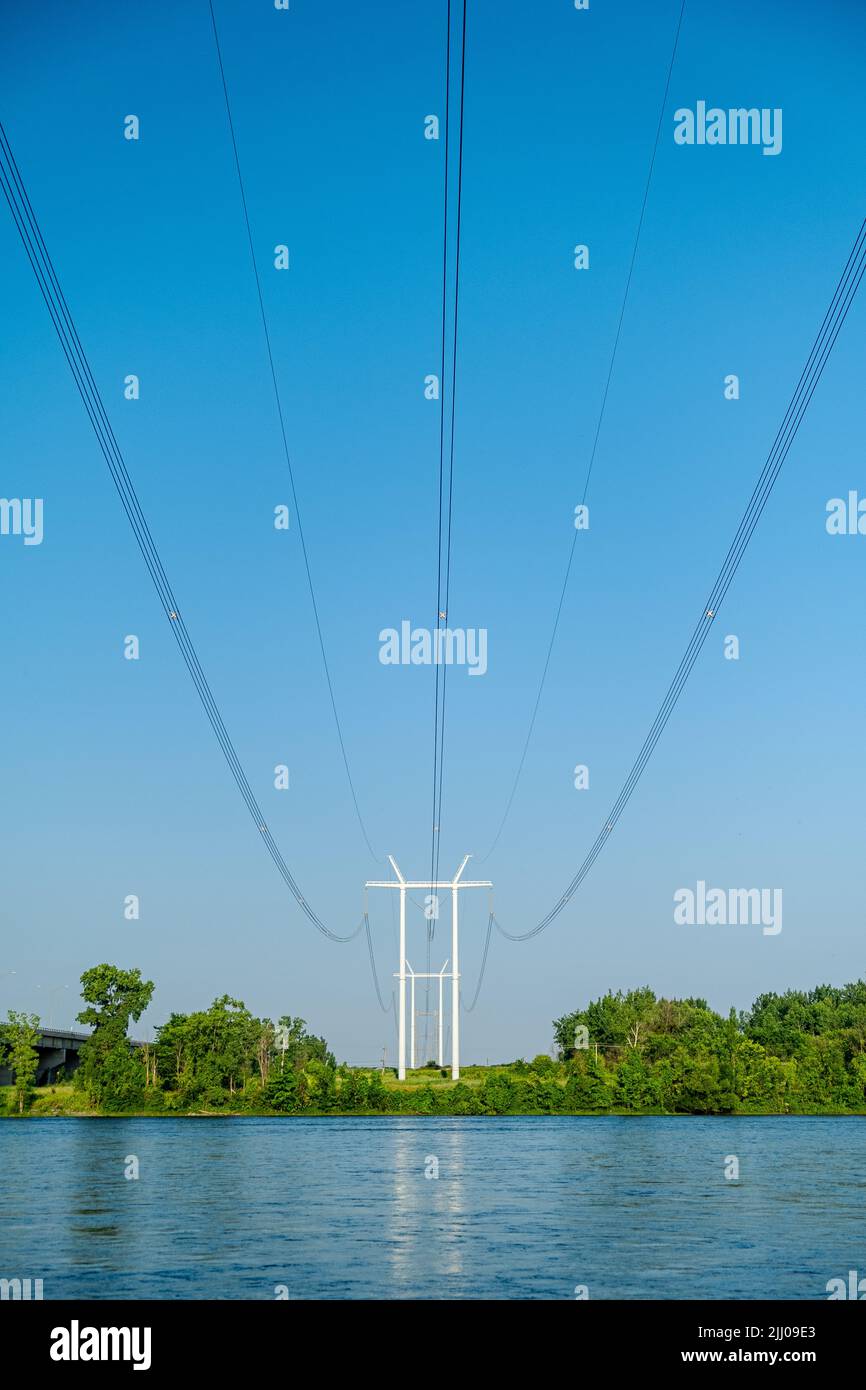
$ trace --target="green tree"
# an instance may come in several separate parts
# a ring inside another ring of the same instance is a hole
[[[733,1112],[737,1107],[738,1087],[738,1062],[742,1041],[735,1008],[731,1007],[728,1018],[722,1029],[719,1048],[719,1094],[717,1098],[718,1109],[726,1113]]]
[[[126,1038],[130,1020],[137,1021],[151,1001],[154,989],[153,981],[144,981],[138,968],[127,970],[106,963],[84,972],[81,977],[82,997],[88,1007],[77,1015],[77,1021],[93,1026],[94,1032],[90,1042],[99,1037],[104,1045],[112,1046]]]
[[[275,1070],[271,1073],[263,1094],[265,1104],[270,1108],[279,1112],[290,1113],[295,1112],[300,1106],[298,1074],[291,1068],[287,1068],[283,1071]]]
[[[650,1068],[640,1053],[635,1049],[629,1048],[619,1063],[616,1074],[615,1095],[617,1103],[635,1111],[639,1111],[654,1108],[659,1104],[658,1088]]]
[[[515,1097],[515,1085],[506,1073],[494,1072],[486,1076],[478,1092],[479,1100],[485,1112],[492,1114],[507,1114],[513,1108]]]
[[[330,1051],[324,1038],[309,1034],[305,1019],[286,1015],[281,1017],[275,1032],[275,1046],[278,1063],[281,1068],[287,1065],[297,1068],[304,1067],[308,1061],[316,1060],[332,1067],[336,1066],[334,1054]]]
[[[606,1048],[620,1046],[630,1043],[635,1046],[644,1038],[649,1029],[649,1023],[658,1002],[654,993],[648,986],[624,993],[610,991],[600,999],[592,1001],[587,1007],[554,1021],[554,1036],[562,1056],[568,1058],[575,1051],[575,1034],[578,1027],[583,1026],[587,1029],[590,1043]]]
[[[31,1102],[39,1062],[38,1043],[42,1034],[38,1016],[10,1010],[0,1036],[0,1061],[5,1060],[13,1074],[14,1098],[20,1115]]]
[[[600,1111],[609,1109],[613,1099],[610,1075],[603,1059],[596,1056],[594,1052],[581,1051],[576,1053],[570,1066],[568,1079],[566,1085],[565,1098],[567,1109],[579,1111]]]
[[[157,1073],[162,1083],[173,1089],[180,1089],[187,1059],[188,1034],[187,1029],[188,1016],[173,1012],[165,1024],[158,1026],[156,1030],[157,1039],[155,1047],[157,1062]]]
[[[376,1071],[369,1074],[367,1086],[367,1105],[370,1110],[386,1111],[392,1108],[399,1109],[399,1093],[389,1091],[385,1086],[380,1072]],[[391,1103],[396,1100],[396,1104]]]
[[[254,1017],[241,1001],[224,994],[214,1001],[207,1010],[186,1015],[172,1014],[167,1023],[158,1027],[156,1047],[159,1073],[176,1089],[185,1104],[202,1099],[210,1105],[222,1106],[245,1084],[257,1069],[262,1080],[267,1076],[270,1063],[270,1025]]]
[[[481,1113],[481,1104],[474,1090],[461,1081],[452,1088],[449,1098],[450,1103],[449,1112],[456,1115],[476,1115]]]
[[[367,1076],[362,1072],[348,1067],[341,1070],[339,1097],[339,1109],[349,1111],[360,1111],[366,1109],[368,1105],[368,1083]]]
[[[130,1021],[137,1021],[150,1003],[154,989],[153,982],[143,980],[139,969],[126,970],[109,964],[100,964],[81,975],[82,997],[87,1007],[76,1016],[79,1022],[92,1026],[93,1032],[80,1049],[80,1064],[75,1081],[95,1102],[113,1109],[124,1109],[141,1102],[145,1078],[141,1060],[133,1057],[132,1048],[127,1036]]]

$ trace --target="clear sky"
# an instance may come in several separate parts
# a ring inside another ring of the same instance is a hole
[[[497,917],[512,932],[529,929],[558,898],[602,825],[671,678],[776,432],[863,215],[864,10],[853,0],[688,1],[630,295],[571,584],[524,778],[496,853],[471,871],[494,880]],[[206,0],[158,0],[142,5],[7,2],[0,21],[0,113],[152,530],[231,735],[284,854],[314,908],[338,932],[357,925],[365,878],[380,876],[355,822],[327,696],[295,526],[275,532],[271,512],[289,497]],[[68,1022],[82,969],[103,960],[140,967],[158,986],[139,1032],[227,991],[261,1014],[301,1013],[350,1062],[394,1055],[394,1024],[376,1006],[363,939],[337,947],[316,934],[281,883],[237,794],[163,617],[4,203],[0,220],[2,496],[44,498],[44,543],[0,535],[3,642],[0,837],[0,1003]],[[414,877],[429,872],[434,670],[378,662],[380,629],[431,622],[435,601],[438,414],[422,383],[439,366],[444,142],[423,139],[425,115],[444,112],[444,0],[293,0],[287,13],[262,0],[217,0],[216,9],[302,514],[349,758],[371,842]],[[711,638],[627,813],[573,903],[540,938],[519,946],[494,935],[481,1001],[462,1026],[466,1061],[533,1055],[551,1045],[551,1020],[606,989],[640,985],[744,1008],[760,992],[863,975],[864,538],[826,535],[826,501],[865,487],[863,371],[866,305],[856,303]],[[487,850],[503,811],[541,671],[604,386],[680,3],[671,2],[469,0],[467,47],[451,624],[488,630],[488,673],[449,672],[441,867]],[[697,104],[783,108],[783,150],[675,145],[673,111]],[[677,926],[672,895],[703,878],[710,886],[783,888],[784,928]],[[486,921],[485,895],[465,895],[462,940],[466,993],[474,991]],[[379,970],[388,991],[397,965],[392,904],[374,893],[370,905]],[[424,920],[411,910],[409,960],[422,969]],[[435,969],[449,952],[445,917],[432,944]],[[272,269],[275,244],[290,246],[290,271]],[[590,245],[590,270],[573,269],[575,244]],[[124,400],[126,374],[140,375],[141,399]],[[124,920],[125,895],[140,896],[140,920]],[[723,659],[725,635],[740,637],[740,660]],[[140,637],[140,661],[123,659],[126,635]],[[140,140],[123,139],[126,115],[140,116]],[[723,399],[728,373],[740,376],[740,400]],[[575,764],[590,766],[590,788],[574,789]],[[290,767],[289,791],[272,786],[278,763]]]

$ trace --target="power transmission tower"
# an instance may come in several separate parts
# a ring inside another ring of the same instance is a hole
[[[429,977],[440,979],[440,1005],[439,1020],[440,1064],[443,1060],[442,1043],[442,985],[445,977],[452,981],[451,1004],[451,1071],[453,1080],[459,1080],[459,911],[458,902],[460,890],[472,888],[492,888],[491,881],[466,881],[461,878],[470,857],[467,853],[452,880],[406,881],[393,857],[388,856],[396,878],[388,881],[368,881],[364,887],[389,889],[399,891],[400,899],[399,971],[395,973],[399,983],[398,1035],[398,1079],[404,1080],[406,1075],[406,975],[412,980],[412,1049],[411,1066],[415,1067],[414,1044],[414,978],[428,978],[414,973],[406,958],[406,895],[408,890],[427,889],[433,891],[448,888],[451,892],[451,921],[452,931],[451,970],[446,972],[444,965],[441,971]]]

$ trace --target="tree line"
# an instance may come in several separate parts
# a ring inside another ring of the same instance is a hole
[[[224,994],[204,1010],[172,1016],[155,1030],[155,1042],[133,1047],[128,1032],[151,1002],[155,986],[138,971],[102,964],[81,976],[84,1005],[77,1021],[92,1027],[72,1082],[88,1106],[107,1113],[219,1111],[296,1114],[363,1113],[484,1114],[533,1113],[856,1113],[866,1111],[866,982],[760,995],[750,1010],[722,1017],[700,998],[660,999],[649,987],[608,994],[553,1022],[557,1053],[485,1068],[468,1067],[456,1086],[432,1063],[422,1070],[430,1081],[397,1087],[392,1072],[338,1065],[324,1038],[310,1033],[304,1020],[287,1014],[276,1020],[255,1017],[241,1001]],[[0,1029],[0,1060],[14,1073],[8,1110],[24,1114],[33,1098],[40,1021],[33,1015],[12,1012]]]

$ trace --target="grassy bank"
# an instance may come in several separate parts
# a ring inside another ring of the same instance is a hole
[[[634,1107],[612,1104],[602,1109],[569,1107],[566,1084],[556,1081],[563,1094],[552,1101],[549,1090],[544,1097],[546,1103],[518,1108],[493,1108],[488,1101],[489,1083],[508,1075],[508,1067],[468,1067],[457,1083],[447,1076],[420,1071],[409,1074],[403,1083],[387,1072],[383,1083],[384,1097],[375,1107],[357,1106],[341,1109],[338,1093],[333,1104],[323,1109],[312,1103],[294,1111],[276,1110],[262,1103],[261,1095],[239,1093],[225,1103],[209,1104],[201,1101],[185,1104],[170,1092],[158,1092],[145,1097],[144,1104],[114,1111],[89,1103],[82,1091],[70,1083],[37,1088],[24,1118],[79,1117],[239,1117],[331,1117],[509,1115],[526,1117],[544,1115],[595,1116],[704,1115],[771,1116],[866,1115],[866,1106],[848,1109],[804,1104],[796,1108],[741,1105],[731,1111],[695,1110],[668,1110],[658,1106]],[[21,1118],[10,1105],[11,1093],[0,1093],[0,1118]],[[346,1069],[365,1079],[372,1073],[362,1069]]]

